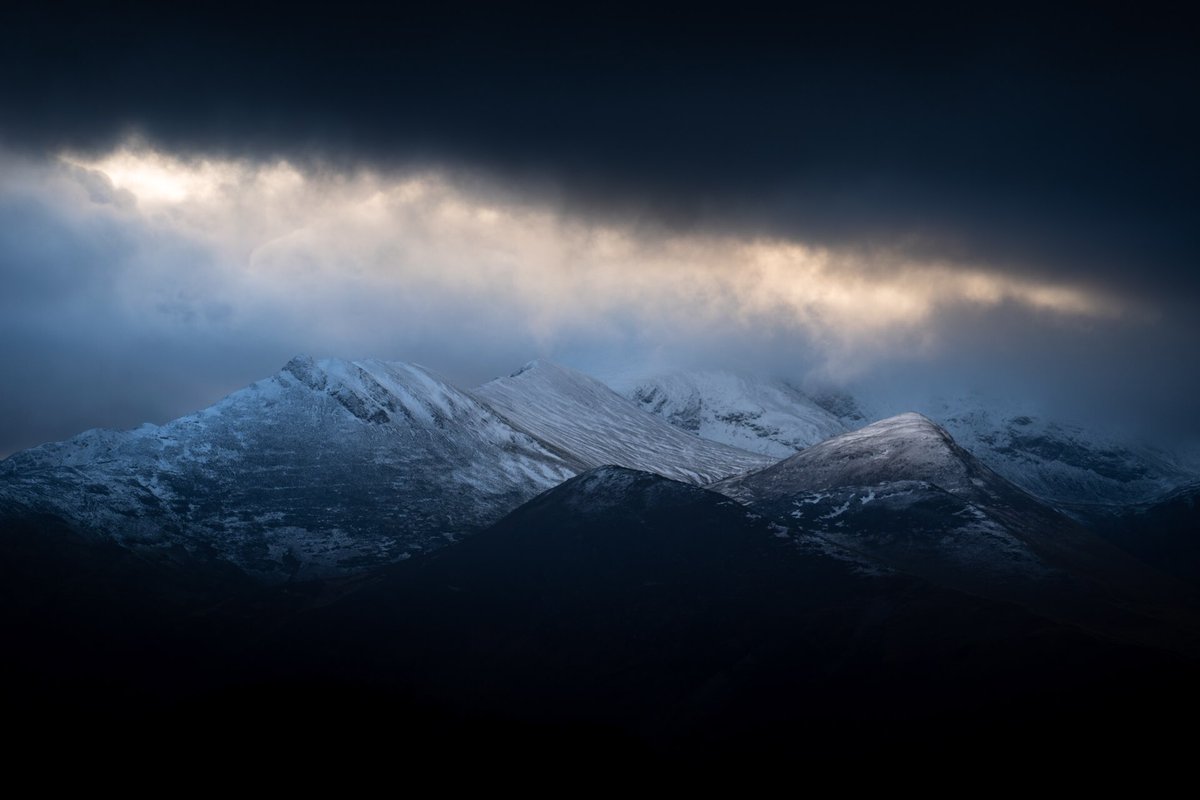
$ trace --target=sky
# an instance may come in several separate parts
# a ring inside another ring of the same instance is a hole
[[[94,427],[167,421],[276,371],[294,354],[415,360],[468,387],[542,356],[601,374],[726,367],[834,386],[887,386],[951,393],[975,388],[1034,400],[1056,413],[1166,441],[1199,441],[1200,269],[1196,269],[1200,118],[1195,96],[1199,49],[1184,20],[1166,12],[1108,16],[1087,8],[912,11],[859,5],[779,16],[748,4],[710,14],[691,6],[524,11],[521,7],[364,11],[343,4],[312,17],[242,8],[235,14],[188,4],[56,6],[9,4],[0,17],[0,455]]]

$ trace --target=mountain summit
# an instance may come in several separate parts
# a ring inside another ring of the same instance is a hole
[[[837,390],[804,391],[787,381],[716,371],[675,371],[647,377],[627,376],[614,378],[610,385],[637,405],[678,427],[708,439],[781,458],[844,432],[914,407],[938,423],[961,445],[989,467],[1033,495],[1082,520],[1094,513],[1107,514],[1119,506],[1146,502],[1197,479],[1188,452],[1172,453],[1132,441],[1114,432],[1044,417],[1033,404],[1017,399],[971,392],[949,397],[932,397],[917,401],[879,396],[852,397]]]
[[[594,378],[547,361],[534,361],[507,377],[496,379],[476,389],[474,394],[497,411],[514,426],[553,446],[560,454],[584,468],[613,464],[699,485],[771,464],[775,459],[692,435],[641,409]]]
[[[339,573],[389,562],[441,544],[491,523],[523,501],[575,474],[574,466],[525,433],[514,429],[492,410],[422,367],[398,362],[321,360],[298,356],[273,377],[255,383],[204,410],[160,426],[148,425],[129,431],[92,430],[66,441],[32,448],[0,462],[0,508],[10,513],[50,513],[81,529],[100,532],[129,547],[179,551],[193,557],[216,557],[267,579]]]
[[[456,388],[430,370],[405,362],[322,360],[297,355],[277,374],[228,396],[211,407],[163,425],[145,425],[130,431],[92,430],[68,440],[32,448],[0,461],[0,515],[15,519],[47,514],[74,530],[144,553],[171,554],[186,561],[222,561],[260,579],[274,581],[356,573],[436,548],[489,525],[530,498],[590,467],[618,463],[699,484],[767,465],[772,459],[695,437],[639,409],[593,379],[552,364],[536,361],[511,377],[488,384],[473,395]]]
[[[841,434],[814,445],[755,475],[728,481],[727,486],[736,497],[742,487],[749,491],[819,491],[851,486],[871,485],[901,480],[928,482],[953,493],[971,493],[985,485],[985,469],[959,446],[945,430],[923,415],[911,412],[877,422],[855,431]]]
[[[785,381],[765,380],[724,372],[701,371],[668,373],[619,387],[624,395],[643,409],[659,416],[676,426],[705,438],[778,458],[784,458],[799,450],[848,430],[844,422],[809,396]]]
[[[1177,635],[1161,617],[1162,610],[1183,606],[1181,587],[1130,559],[1114,547],[989,469],[955,442],[945,429],[918,413],[905,413],[827,440],[763,470],[722,481],[712,487],[787,527],[798,541],[825,542],[874,567],[920,576],[947,587],[1019,604],[1046,616],[1140,642]],[[1097,616],[1095,610],[1112,602],[1120,611]]]

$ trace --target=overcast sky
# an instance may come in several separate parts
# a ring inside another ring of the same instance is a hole
[[[1185,21],[1160,13],[1110,17],[1082,10],[971,16],[868,9],[780,18],[740,4],[723,15],[618,10],[545,16],[506,9],[365,13],[340,5],[317,17],[113,7],[5,9],[0,35],[0,454],[93,427],[166,421],[275,371],[294,354],[415,360],[469,386],[543,356],[602,373],[705,366],[734,367],[828,384],[904,383],[947,392],[981,387],[1039,401],[1056,412],[1181,440],[1198,439],[1199,338],[1197,49]]]

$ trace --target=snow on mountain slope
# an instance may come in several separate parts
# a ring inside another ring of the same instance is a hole
[[[522,502],[574,474],[576,469],[530,436],[516,430],[487,407],[422,368],[402,363],[319,361],[299,356],[273,377],[236,392],[208,409],[160,426],[148,425],[129,431],[92,430],[64,442],[35,447],[0,461],[0,507],[11,512],[45,512],[133,547],[173,548],[230,561],[248,572],[275,580],[296,575],[330,574],[392,561],[489,524]]]
[[[637,407],[594,378],[545,361],[534,361],[509,377],[496,379],[478,388],[474,393],[515,426],[548,443],[585,468],[611,464],[651,472],[673,479],[702,484],[772,463],[775,459],[692,435]]]
[[[1197,477],[1179,464],[1171,455],[1125,441],[1119,437],[1077,425],[1052,421],[1033,413],[991,402],[973,394],[958,399],[931,401],[927,412],[949,430],[957,441],[1000,474],[1040,498],[1057,505],[1121,505],[1144,502]]]
[[[797,536],[813,536],[860,554],[880,566],[927,578],[946,586],[1020,604],[1076,624],[1089,625],[1097,597],[1125,597],[1126,609],[1139,609],[1116,623],[1106,619],[1103,626],[1119,625],[1121,636],[1153,638],[1161,633],[1154,616],[1175,601],[1162,599],[1178,589],[1160,574],[1149,571],[992,471],[955,442],[948,432],[920,414],[906,413],[827,440],[761,471],[718,482],[713,487],[795,531]]]
[[[873,552],[884,566],[924,569],[927,562],[951,561],[984,570],[993,578],[1046,571],[1035,552],[1009,530],[1014,520],[1003,512],[1015,499],[1022,511],[1034,513],[1037,522],[1054,522],[1057,515],[1031,501],[1021,502],[1021,493],[990,472],[957,445],[943,429],[919,414],[909,412],[821,442],[765,470],[719,482],[713,488],[849,549]]]
[[[954,397],[910,398],[903,400],[861,388],[857,396],[831,391],[816,393],[804,392],[783,381],[770,381],[714,372],[670,373],[650,378],[622,376],[611,381],[615,389],[648,411],[702,437],[782,458],[830,437],[913,408],[942,425],[965,448],[998,473],[1039,498],[1070,512],[1086,506],[1114,506],[1145,502],[1200,476],[1185,458],[1140,445],[1113,434],[1046,418],[1026,404],[970,393]]]
[[[743,487],[752,494],[790,492],[800,488],[806,491],[820,491],[845,486],[871,485],[901,480],[927,481],[953,493],[967,494],[976,492],[984,483],[976,473],[983,473],[944,430],[927,418],[917,413],[906,413],[833,437],[760,472],[723,481],[717,488],[728,489]]]
[[[785,458],[799,450],[848,430],[843,422],[801,391],[783,381],[768,381],[722,372],[671,372],[615,388],[644,410],[660,416],[675,426],[704,438],[778,458]]]

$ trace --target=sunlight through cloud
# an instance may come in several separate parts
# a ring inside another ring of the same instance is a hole
[[[63,155],[63,162],[100,174],[138,199],[134,215],[170,212],[152,222],[190,239],[214,255],[213,282],[249,303],[289,308],[318,324],[343,331],[349,320],[334,318],[361,296],[365,305],[386,307],[389,297],[407,309],[415,297],[504,308],[540,340],[552,340],[558,333],[590,325],[602,330],[617,318],[679,329],[758,326],[801,329],[846,347],[896,331],[918,330],[942,309],[1015,306],[1068,318],[1115,318],[1127,312],[1115,299],[1085,287],[1050,283],[954,264],[915,261],[901,253],[841,251],[789,241],[700,234],[653,233],[575,217],[492,188],[485,197],[434,171],[397,175],[364,171],[346,173],[306,170],[285,161],[265,163],[212,159],[183,159],[132,144],[93,160]]]

